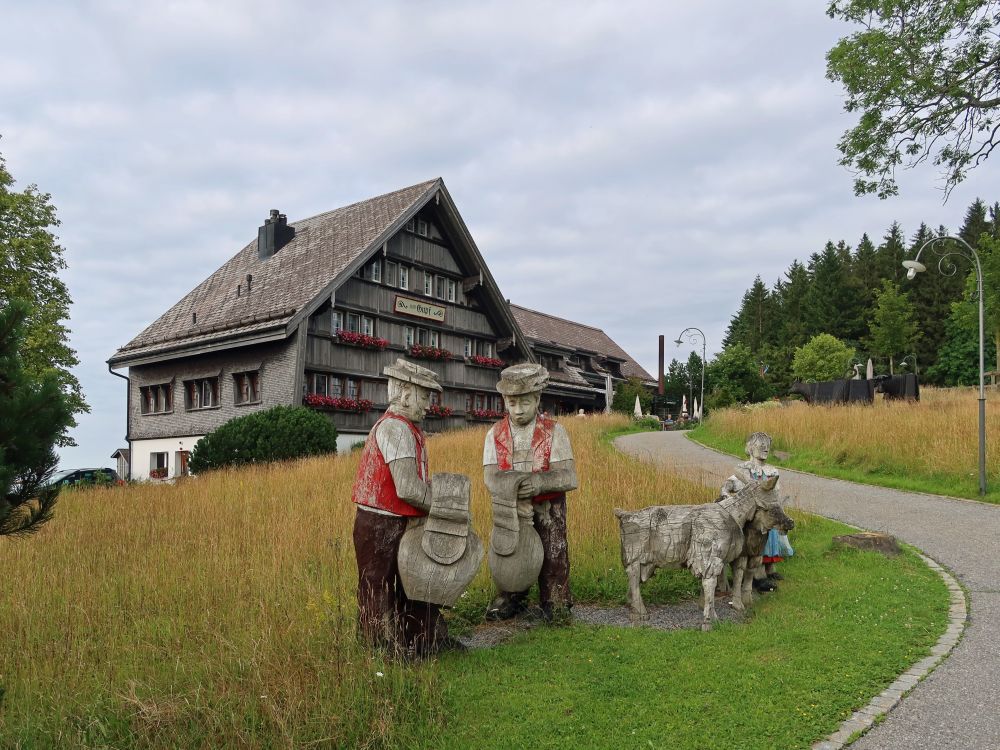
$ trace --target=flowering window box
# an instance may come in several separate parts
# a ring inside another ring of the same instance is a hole
[[[453,414],[453,410],[451,407],[443,406],[439,404],[431,404],[427,410],[427,416],[430,417],[445,418],[449,417]]]
[[[369,411],[373,406],[373,401],[366,399],[358,399],[346,397],[332,397],[315,394],[308,394],[304,399],[305,404],[312,407],[327,410],[334,410],[355,412],[362,413]]]
[[[468,412],[470,418],[478,420],[494,420],[499,419],[505,416],[505,412],[500,410],[484,409],[473,409]]]
[[[381,351],[385,349],[389,345],[389,341],[385,339],[355,332],[342,330],[337,332],[337,337],[340,343]]]
[[[165,466],[164,467],[151,469],[149,475],[151,479],[165,479],[167,476],[168,470]]]
[[[504,361],[498,358],[495,358],[482,355],[471,355],[467,361],[470,364],[488,368],[499,369],[505,365]]]
[[[447,361],[452,358],[452,354],[449,350],[445,349],[417,344],[413,344],[408,351],[409,355],[414,358],[441,361]]]

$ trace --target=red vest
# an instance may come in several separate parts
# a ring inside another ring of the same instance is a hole
[[[554,420],[538,415],[535,422],[535,428],[531,442],[532,464],[532,473],[545,472],[549,470],[554,429],[556,424]],[[502,471],[510,471],[513,467],[513,440],[510,417],[508,416],[494,425],[493,434],[498,464],[498,468]],[[565,497],[565,493],[542,493],[531,500],[537,503]]]
[[[387,419],[393,419],[403,422],[413,435],[416,446],[416,460],[418,475],[421,480],[426,481],[427,469],[424,435],[420,429],[402,416],[387,412],[373,427],[367,438],[352,491],[352,501],[357,504],[375,508],[401,516],[424,516],[428,514],[399,498],[389,467],[378,445],[376,433],[381,423]]]

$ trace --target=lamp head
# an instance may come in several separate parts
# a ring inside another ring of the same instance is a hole
[[[918,261],[914,260],[906,260],[902,262],[903,267],[908,269],[906,275],[908,280],[913,280],[917,273],[926,271],[926,266]]]
[[[683,343],[681,339],[679,338],[675,340],[674,339],[674,343],[679,346],[680,345]]]

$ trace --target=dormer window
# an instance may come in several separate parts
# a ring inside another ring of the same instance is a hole
[[[219,377],[208,377],[185,381],[185,406],[188,411],[218,407],[219,403]]]
[[[173,408],[172,399],[173,383],[171,382],[160,384],[140,387],[140,410],[142,414],[163,414],[172,412]]]
[[[429,235],[429,226],[428,222],[422,219],[417,219],[416,224],[416,230],[417,234],[425,237]]]

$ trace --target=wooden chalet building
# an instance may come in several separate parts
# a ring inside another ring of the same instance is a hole
[[[511,305],[504,299],[442,180],[436,179],[289,224],[285,216],[274,210],[251,242],[108,360],[110,371],[128,367],[127,426],[131,479],[168,478],[186,474],[189,452],[200,438],[234,417],[273,406],[304,403],[327,413],[337,426],[342,450],[363,439],[387,405],[387,383],[381,369],[403,355],[437,371],[445,391],[432,405],[425,427],[430,432],[498,418],[504,406],[495,388],[501,368],[520,361],[540,361],[552,371],[552,384],[544,395],[544,408],[554,414],[604,409],[615,381],[634,375],[652,384],[652,378],[602,331]]]

